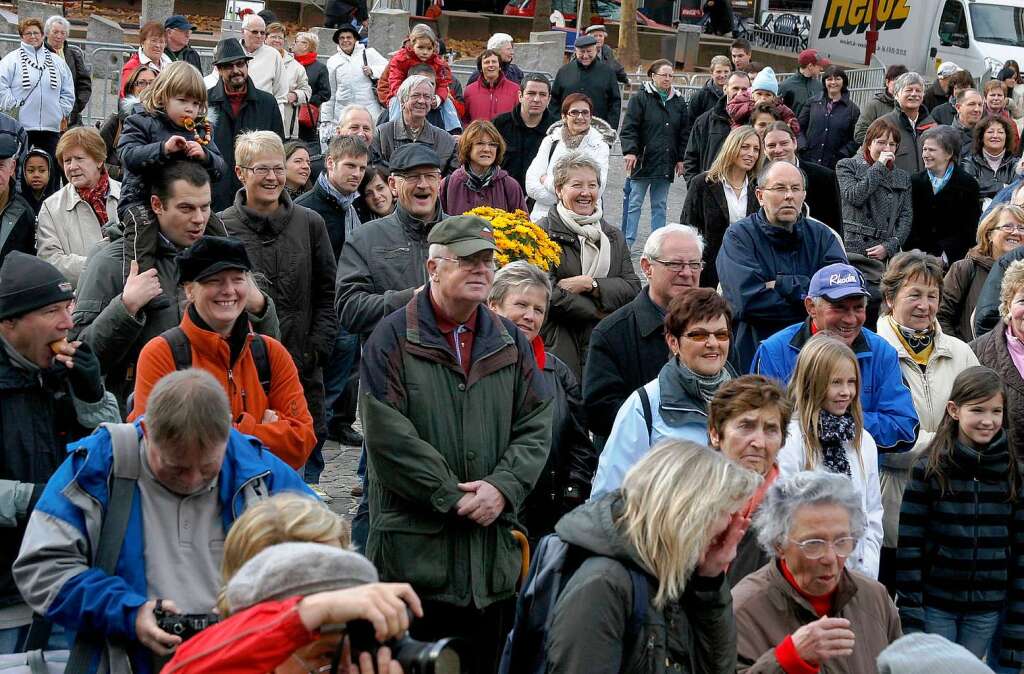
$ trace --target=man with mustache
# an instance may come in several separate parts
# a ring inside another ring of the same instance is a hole
[[[184,292],[178,285],[177,253],[200,240],[204,233],[226,236],[223,224],[216,218],[211,219],[211,191],[209,174],[198,162],[181,160],[171,163],[154,175],[150,205],[160,233],[154,268],[140,273],[125,242],[120,224],[116,223],[107,228],[108,241],[91,255],[79,280],[77,300],[73,313],[74,327],[70,338],[88,343],[99,359],[108,389],[115,394],[124,412],[129,394],[134,390],[136,361],[143,346],[151,339],[180,324],[186,304]],[[278,338],[279,330],[276,312],[265,293],[251,293],[248,308],[250,321],[258,332]],[[148,312],[140,311],[150,300],[162,292],[174,299],[167,308]]]
[[[806,191],[806,178],[801,170],[787,161],[772,161],[763,168],[758,177],[756,193],[761,208],[758,212],[731,225],[726,233],[716,261],[723,294],[733,309],[733,326],[734,334],[732,360],[738,371],[747,372],[758,344],[775,333],[804,319],[805,314],[804,302],[813,274],[820,268],[835,262],[848,263],[839,239],[825,224],[802,215]]]

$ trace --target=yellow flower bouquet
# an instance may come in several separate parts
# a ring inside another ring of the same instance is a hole
[[[521,210],[510,212],[500,209],[483,206],[468,211],[465,215],[474,215],[489,221],[492,225],[495,242],[499,250],[494,256],[499,268],[514,260],[524,260],[545,271],[549,271],[560,263],[561,247],[552,240],[541,227],[530,221],[528,214]]]

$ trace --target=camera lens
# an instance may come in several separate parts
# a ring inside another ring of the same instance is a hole
[[[444,639],[434,642],[421,642],[406,636],[392,643],[392,657],[401,664],[404,672],[414,674],[459,674],[463,671],[461,665],[461,658],[455,647],[456,643],[454,639]]]

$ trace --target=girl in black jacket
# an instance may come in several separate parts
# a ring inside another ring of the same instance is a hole
[[[211,183],[219,181],[227,168],[212,138],[212,130],[205,120],[207,100],[204,82],[199,72],[188,63],[181,61],[168,65],[142,94],[141,101],[145,111],[128,116],[123,123],[118,144],[118,151],[123,169],[121,196],[118,206],[118,217],[124,225],[124,236],[128,250],[133,251],[140,272],[152,268],[159,238],[157,225],[149,210],[150,176],[171,161],[185,158],[200,162],[210,175]],[[148,305],[153,308],[165,307],[170,300],[161,294]]]
[[[961,372],[954,382],[944,418],[928,448],[915,464],[901,504],[896,588],[903,631],[922,631],[939,634],[965,647],[980,658],[986,654],[999,626],[1001,613],[1006,615],[1003,627],[1001,662],[1020,654],[1023,604],[1020,585],[1024,578],[1024,529],[1021,525],[1021,469],[1015,447],[1006,440],[1006,393],[998,373],[988,368],[976,365]]]

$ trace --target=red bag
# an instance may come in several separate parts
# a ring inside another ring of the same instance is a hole
[[[318,105],[306,103],[299,107],[298,118],[299,127],[306,129],[317,129],[319,125],[320,115],[320,110]]]

